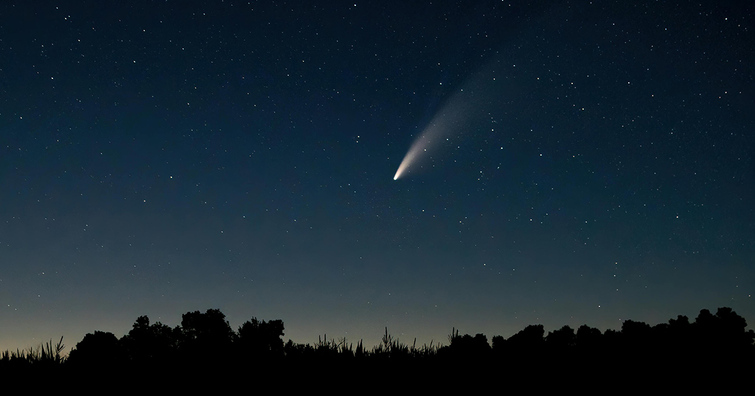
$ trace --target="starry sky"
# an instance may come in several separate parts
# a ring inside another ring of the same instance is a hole
[[[252,317],[284,320],[286,340],[312,344],[322,335],[377,345],[385,329],[405,343],[446,343],[453,326],[462,333],[509,336],[530,324],[543,324],[548,332],[564,325],[619,329],[626,318],[656,324],[681,314],[694,318],[701,308],[731,307],[751,322],[755,320],[755,154],[754,11],[746,2],[722,1],[350,1],[91,1],[2,1],[0,9],[0,350],[26,348],[62,336],[69,348],[94,329],[125,335],[140,314],[174,327],[185,312],[220,308],[234,329]],[[431,127],[444,129],[402,178],[392,178],[413,142]]]

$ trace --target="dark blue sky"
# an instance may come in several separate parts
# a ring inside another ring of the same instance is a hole
[[[566,324],[619,329],[624,318],[656,324],[682,313],[694,318],[700,309],[726,306],[755,321],[755,214],[753,9],[734,2],[585,1],[349,2],[135,1],[7,2],[0,9],[0,350],[31,346],[63,335],[70,347],[94,329],[124,335],[140,314],[175,327],[184,312],[219,308],[235,328],[251,317],[284,320],[287,339],[312,343],[319,335],[377,344],[385,328],[405,342],[446,342],[452,326],[464,333],[509,336],[529,324],[544,324],[548,331]],[[406,177],[393,181],[393,175],[415,138],[439,119],[447,134]]]

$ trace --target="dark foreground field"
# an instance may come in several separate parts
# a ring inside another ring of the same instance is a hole
[[[149,388],[195,392],[215,392],[226,389],[250,393],[265,391],[285,392],[324,389],[339,392],[412,391],[429,392],[471,391],[533,393],[576,390],[592,392],[613,392],[640,391],[657,393],[707,390],[717,392],[737,389],[748,382],[755,368],[755,335],[744,319],[728,308],[719,308],[715,314],[703,309],[692,323],[685,315],[654,326],[629,320],[623,323],[621,330],[601,331],[583,324],[575,330],[567,326],[546,333],[542,325],[530,325],[507,339],[496,335],[489,341],[485,335],[460,335],[453,330],[446,345],[409,345],[394,339],[386,330],[381,344],[370,348],[347,341],[320,339],[316,345],[283,342],[283,321],[250,319],[234,332],[219,310],[184,313],[181,325],[172,328],[159,322],[151,324],[146,316],[139,317],[129,332],[119,339],[114,334],[97,331],[86,335],[66,356],[62,356],[63,344],[50,342],[35,349],[7,351],[0,356],[0,377],[31,388],[69,386],[86,391],[123,391]]]

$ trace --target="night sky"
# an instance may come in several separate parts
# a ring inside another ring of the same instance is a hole
[[[94,329],[125,335],[140,314],[174,327],[188,311],[220,308],[234,329],[251,318],[284,320],[286,341],[316,343],[319,335],[377,346],[385,328],[404,343],[447,343],[453,326],[463,333],[509,336],[530,324],[543,324],[548,332],[564,325],[619,329],[625,318],[655,324],[683,314],[693,319],[702,308],[730,307],[753,324],[755,283],[755,11],[745,1],[489,1],[257,2],[215,1],[5,1],[0,4],[0,350],[24,348],[62,337],[69,348]],[[407,151],[425,130],[440,131],[401,178],[392,180]]]

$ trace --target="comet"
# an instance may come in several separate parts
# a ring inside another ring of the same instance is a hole
[[[430,146],[430,140],[433,134],[432,129],[426,129],[423,133],[412,145],[400,164],[394,176],[393,180],[398,180],[404,173],[410,165],[414,163],[414,162],[420,154],[426,152],[428,147]]]
[[[432,152],[446,137],[449,131],[449,125],[446,121],[434,119],[425,129],[419,137],[413,142],[398,168],[393,179],[396,180],[404,176],[408,169],[419,162],[426,154],[428,150]]]
[[[491,67],[472,76],[448,100],[435,115],[425,128],[412,144],[400,164],[392,180],[398,180],[410,173],[430,157],[432,153],[438,151],[454,137],[458,136],[465,130],[474,129],[473,123],[484,120],[484,116],[489,110],[491,88],[495,89],[495,80]]]

